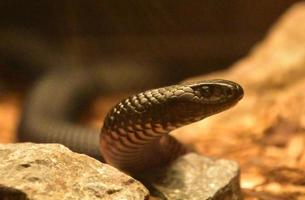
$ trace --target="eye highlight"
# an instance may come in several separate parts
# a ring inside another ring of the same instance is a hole
[[[200,89],[200,91],[203,97],[204,97],[208,98],[212,96],[212,91],[210,87],[206,86],[202,86]]]

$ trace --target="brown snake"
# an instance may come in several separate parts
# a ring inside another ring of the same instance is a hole
[[[112,90],[98,76],[85,70],[72,69],[67,73],[51,73],[40,80],[27,99],[19,128],[19,140],[48,143],[53,142],[63,144],[75,151],[86,154],[98,159],[104,157],[105,161],[118,168],[133,173],[165,165],[184,153],[186,148],[167,133],[177,128],[223,111],[235,105],[243,96],[243,89],[236,83],[224,80],[212,80],[181,84],[146,91],[132,96],[118,103],[106,116],[99,140],[98,131],[74,124],[75,110],[83,110],[79,103],[89,93],[95,93],[102,87],[101,91]]]
[[[134,173],[164,165],[186,152],[184,146],[167,133],[177,128],[197,121],[227,109],[236,104],[243,97],[243,89],[236,83],[224,80],[209,80],[188,84],[174,85],[172,86],[149,90],[132,96],[118,103],[108,114],[104,122],[100,137],[101,151],[103,156],[107,162],[118,168]]]

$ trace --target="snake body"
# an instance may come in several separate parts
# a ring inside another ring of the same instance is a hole
[[[100,137],[101,151],[106,161],[111,164],[126,171],[134,173],[167,164],[185,152],[185,148],[174,138],[167,133],[177,128],[200,120],[211,115],[218,113],[236,104],[243,97],[243,90],[238,84],[230,81],[222,80],[209,80],[189,84],[175,85],[146,91],[130,97],[122,101],[118,104],[108,113],[103,126]]]
[[[243,97],[243,91],[241,86],[234,82],[223,80],[212,80],[181,84],[150,90],[128,97],[120,102],[110,110],[106,117],[99,137],[97,130],[83,127],[75,124],[72,119],[75,114],[74,110],[83,108],[80,103],[87,94],[105,90],[105,84],[98,76],[94,77],[82,71],[72,74],[74,78],[70,80],[63,74],[52,74],[41,80],[28,98],[19,128],[19,137],[21,141],[46,142],[52,142],[61,143],[78,152],[87,154],[95,158],[101,158],[101,154],[105,161],[116,167],[131,173],[135,173],[167,164],[186,151],[183,145],[167,133],[177,128],[194,122],[232,107]]]
[[[94,93],[107,91],[107,85],[101,80],[94,77],[94,73],[87,73],[87,71],[82,69],[72,69],[66,70],[54,70],[41,77],[36,83],[31,91],[25,101],[24,107],[19,126],[18,135],[19,141],[43,143],[58,143],[63,144],[72,150],[77,152],[86,154],[97,159],[101,159],[101,155],[99,151],[99,131],[94,129],[82,126],[75,123],[75,117],[78,113],[77,112],[84,109],[82,103],[87,101],[86,97]]]

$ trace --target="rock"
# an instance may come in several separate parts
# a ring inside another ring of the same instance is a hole
[[[44,144],[21,143],[17,144],[1,144],[0,147],[0,191],[1,199],[9,199],[16,200],[24,199],[28,200],[69,199],[86,199],[90,200],[97,199],[138,200],[148,199],[149,194],[147,189],[140,183],[131,177],[108,165],[98,161],[85,155],[74,153],[62,145],[56,144]]]
[[[238,200],[242,199],[239,184],[239,168],[236,162],[222,159],[216,160],[193,153],[190,153],[179,158],[169,167],[163,171],[159,172],[157,177],[151,177],[147,178],[158,197],[163,199],[178,200],[184,199],[199,200]]]

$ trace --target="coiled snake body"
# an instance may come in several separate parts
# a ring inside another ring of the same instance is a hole
[[[95,77],[74,74],[75,79],[71,80],[64,78],[63,82],[59,75],[53,75],[44,79],[39,83],[30,96],[25,106],[25,110],[21,120],[19,131],[19,137],[22,141],[45,142],[54,142],[61,143],[78,152],[87,154],[96,158],[100,158],[100,150],[105,161],[123,170],[134,173],[163,165],[170,162],[186,151],[184,147],[174,138],[167,133],[177,128],[194,122],[227,109],[236,104],[243,97],[243,90],[238,84],[230,81],[222,80],[217,80],[201,81],[194,83],[188,83],[155,89],[149,90],[129,97],[123,100],[114,107],[106,116],[103,127],[100,134],[100,140],[95,130],[78,126],[71,122],[71,110],[75,109],[73,102],[77,97],[86,95],[79,91],[96,91],[98,85],[102,84]]]

